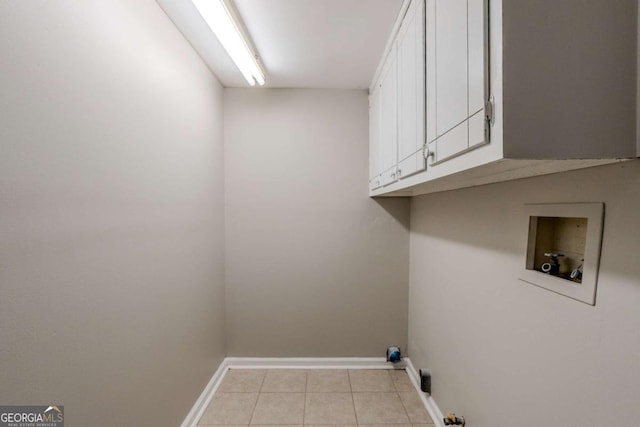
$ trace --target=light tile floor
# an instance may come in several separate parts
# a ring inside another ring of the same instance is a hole
[[[397,427],[433,426],[433,422],[424,407],[417,392],[404,370],[270,370],[233,369],[228,371],[222,383],[199,422],[199,426],[286,426],[352,426],[361,425],[376,426],[393,425]]]

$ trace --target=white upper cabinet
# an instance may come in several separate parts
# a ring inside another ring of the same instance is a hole
[[[467,54],[468,50],[467,23],[467,0],[436,0],[435,12],[436,16],[436,76],[437,136],[441,137],[468,118],[468,59]]]
[[[375,87],[369,98],[369,150],[370,154],[369,158],[370,184],[370,190],[374,190],[380,186],[380,165],[379,161],[380,153],[380,121],[381,109],[379,92],[378,88]]]
[[[425,80],[426,88],[425,95],[426,121],[425,125],[426,133],[426,142],[430,143],[436,140],[437,133],[436,130],[436,111],[437,107],[436,102],[436,88],[437,84],[436,75],[436,17],[435,11],[436,5],[436,0],[426,0],[425,21],[425,63],[426,73]]]
[[[372,117],[380,123],[371,125],[371,179],[378,176],[380,183],[371,185],[371,195],[409,196],[472,186],[617,162],[638,157],[637,131],[637,93],[633,89],[637,84],[637,2],[630,0],[614,2],[541,2],[525,0],[404,0],[389,43],[371,86],[371,105],[381,104]]]
[[[380,84],[380,143],[379,166],[381,173],[382,185],[387,185],[396,180],[397,152],[397,138],[398,134],[397,125],[397,95],[398,91],[397,82],[397,51],[394,45],[389,54],[381,75]]]
[[[370,189],[387,186],[425,169],[425,162],[423,151],[425,136],[425,29],[424,0],[414,0],[409,7],[382,65],[380,74],[370,92],[370,166],[376,169],[370,170]]]
[[[485,25],[484,0],[435,0],[431,10],[435,27],[433,35],[436,41],[427,47],[435,50],[433,72],[435,76],[435,90],[433,95],[436,100],[436,132],[437,142],[430,145],[429,160],[432,165],[446,160],[485,142],[484,122],[485,86]]]
[[[485,49],[486,44],[485,39],[488,33],[485,4],[485,0],[468,0],[467,18],[468,74],[468,110],[467,115],[469,119],[469,148],[488,142],[488,137],[485,133],[485,106],[488,101],[488,83],[486,73],[487,62],[485,58],[488,53]]]
[[[409,9],[399,31],[397,40],[398,84],[398,178],[403,178],[425,169],[425,160],[422,152],[425,138],[425,99],[424,94],[425,86],[424,1],[414,1]]]
[[[468,116],[470,117],[484,108],[485,102],[485,24],[485,0],[468,0],[467,18],[468,74]]]

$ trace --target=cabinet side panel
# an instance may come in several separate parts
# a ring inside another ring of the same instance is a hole
[[[504,138],[506,158],[566,158],[631,157],[636,156],[635,122],[636,108],[636,72],[637,0],[597,1],[584,2],[579,0],[543,1],[511,0],[503,3]]]

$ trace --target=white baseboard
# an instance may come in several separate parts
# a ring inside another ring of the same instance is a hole
[[[225,358],[214,373],[212,377],[186,417],[180,427],[196,427],[200,419],[206,410],[220,384],[221,384],[226,373],[229,368]]]
[[[442,411],[441,412],[434,399],[429,395],[421,391],[419,374],[411,362],[410,358],[405,358],[406,364],[406,370],[410,378],[429,414],[437,427],[444,427]]]
[[[388,363],[385,358],[270,358],[255,358],[229,357],[224,359],[199,397],[183,422],[180,427],[197,427],[197,423],[204,413],[219,386],[222,382],[226,373],[230,369],[338,369],[406,369],[408,374],[422,401],[434,422],[436,427],[444,427],[442,423],[442,415],[434,400],[420,391],[418,374],[408,358],[403,358],[403,362],[396,364]]]
[[[387,362],[385,358],[369,357],[320,358],[308,358],[304,357],[288,358],[258,358],[230,357],[225,360],[230,368],[257,369],[271,369],[275,368],[280,369],[385,369],[404,368],[403,364],[400,366]]]

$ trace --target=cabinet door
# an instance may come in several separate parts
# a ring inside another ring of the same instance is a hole
[[[422,150],[424,142],[425,110],[425,76],[424,63],[425,59],[424,34],[424,0],[414,0],[411,5],[401,25],[397,40],[398,84],[398,160],[400,164],[398,171],[399,178],[408,176],[424,169],[425,165]]]
[[[436,140],[437,135],[436,128],[436,112],[437,108],[436,97],[436,88],[437,86],[436,73],[436,0],[426,0],[426,7],[425,16],[426,20],[425,37],[426,50],[425,57],[426,74],[425,78],[426,82],[426,142],[430,143]]]
[[[485,143],[485,102],[488,96],[486,92],[487,87],[485,75],[487,70],[485,50],[485,46],[488,41],[486,37],[487,31],[487,0],[468,0],[468,79],[469,95],[468,106],[469,128],[469,147]]]
[[[369,177],[374,189],[379,186],[379,175],[381,171],[379,164],[380,149],[380,119],[381,113],[380,94],[379,87],[375,87],[369,98]],[[378,183],[376,186],[376,179],[373,178],[377,178]]]
[[[485,143],[485,120],[484,107],[486,96],[485,76],[486,72],[485,50],[486,40],[486,0],[435,0],[435,43],[436,81],[435,85],[436,101],[436,142],[433,146],[435,150],[430,162],[440,162],[464,152],[475,146]],[[427,53],[427,65],[429,60]]]
[[[390,52],[383,69],[380,80],[380,148],[379,167],[381,171],[386,171],[397,166],[397,60],[397,51],[395,47]]]
[[[467,47],[468,43],[467,30],[467,0],[436,0],[436,77],[437,85],[436,89],[437,117],[437,133],[439,137],[450,131],[455,127],[468,118],[468,108]]]
[[[369,187],[370,191],[372,191],[378,189],[380,186],[381,188],[381,175],[377,175],[370,178],[369,183]]]

